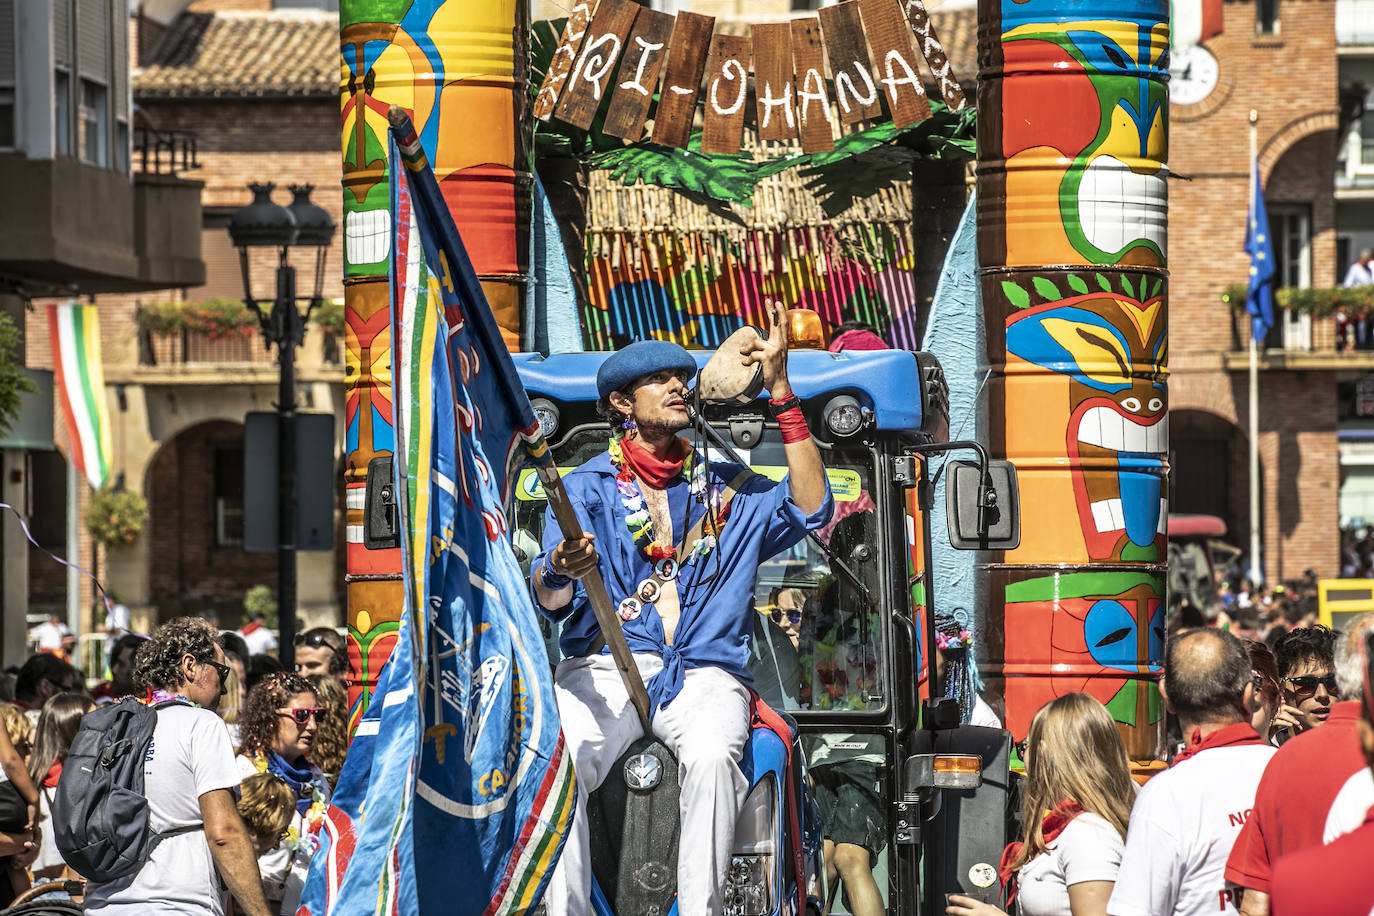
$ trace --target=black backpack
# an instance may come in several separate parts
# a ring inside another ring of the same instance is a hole
[[[144,789],[144,770],[160,708],[185,702],[176,699],[148,706],[129,696],[116,703],[102,706],[85,715],[70,748],[51,805],[51,826],[55,843],[66,863],[88,880],[104,883],[130,875],[141,867],[163,836],[149,827],[149,811]]]

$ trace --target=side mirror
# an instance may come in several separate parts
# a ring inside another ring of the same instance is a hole
[[[1008,460],[988,460],[986,479],[981,476],[978,462],[964,460],[951,460],[946,472],[946,516],[949,541],[954,548],[965,550],[1010,550],[1020,545],[1019,496],[1015,466]]]

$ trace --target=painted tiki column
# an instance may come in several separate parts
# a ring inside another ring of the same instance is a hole
[[[990,375],[982,408],[992,449],[1017,465],[1022,509],[1022,544],[1017,550],[982,557],[983,648],[989,693],[1004,699],[1008,726],[1019,741],[1040,705],[1067,692],[1086,691],[1104,702],[1122,728],[1132,758],[1153,759],[1162,749],[1163,716],[1156,682],[1163,656],[1167,525],[1167,274],[1165,258],[1168,4],[1165,0],[980,0],[978,135],[978,245]]]
[[[380,668],[393,647],[402,603],[399,550],[367,550],[362,543],[364,494],[369,461],[393,451],[387,275],[393,234],[388,206],[387,111],[392,103],[409,110],[508,345],[516,348],[526,279],[530,196],[527,123],[528,7],[526,0],[340,0],[341,92],[347,342],[347,554],[350,654],[357,682],[351,695],[353,722],[361,715]]]

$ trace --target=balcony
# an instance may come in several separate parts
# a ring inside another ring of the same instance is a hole
[[[1338,45],[1343,47],[1368,45],[1374,47],[1374,0],[1336,0],[1336,36]]]
[[[117,373],[120,378],[111,378],[111,367],[107,367],[107,380],[157,384],[272,384],[278,379],[277,351],[265,347],[257,328],[257,317],[238,300],[214,299],[195,302],[165,302],[142,306],[137,313],[138,363],[132,372]],[[316,311],[306,331],[304,343],[297,353],[298,376],[303,381],[343,381],[342,348],[339,340],[342,327],[342,303],[330,301]]]
[[[1356,347],[1356,327],[1353,319],[1342,322],[1330,314],[1316,315],[1301,311],[1275,307],[1276,323],[1258,354],[1258,368],[1266,370],[1374,369],[1374,318],[1370,319],[1367,350]],[[1232,309],[1231,316],[1232,345],[1230,351],[1224,354],[1225,367],[1229,370],[1247,370],[1249,363],[1248,345],[1251,325],[1249,315],[1242,310]],[[1280,298],[1288,291],[1280,290]],[[1350,309],[1346,314],[1355,315]]]
[[[135,292],[204,283],[205,271],[201,255],[201,182],[180,178],[174,169],[129,173],[60,156],[52,159],[31,159],[22,153],[0,153],[0,194],[9,212],[25,216],[0,225],[0,274],[8,275],[37,294],[81,294]]]

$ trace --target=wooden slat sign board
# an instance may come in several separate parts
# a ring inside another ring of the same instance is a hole
[[[640,140],[667,50],[674,23],[673,15],[641,7],[636,17],[616,79],[616,89],[604,120],[603,133],[631,142]]]
[[[686,148],[696,121],[698,100],[703,103],[702,152],[735,154],[740,149],[746,118],[753,116],[761,140],[799,140],[806,153],[832,149],[837,125],[833,123],[830,86],[842,125],[863,125],[883,118],[885,108],[898,128],[918,123],[931,115],[919,63],[925,60],[948,107],[962,109],[966,102],[921,0],[847,0],[819,10],[819,17],[804,17],[781,23],[752,25],[749,36],[713,35],[714,19],[684,11],[675,17],[623,0],[599,0],[592,13],[590,0],[580,0],[573,10],[533,107],[536,118],[554,117],[585,131],[604,106],[604,133],[629,142],[640,142],[655,94],[659,96],[650,138],[657,144]],[[751,72],[755,105],[748,106]]]

